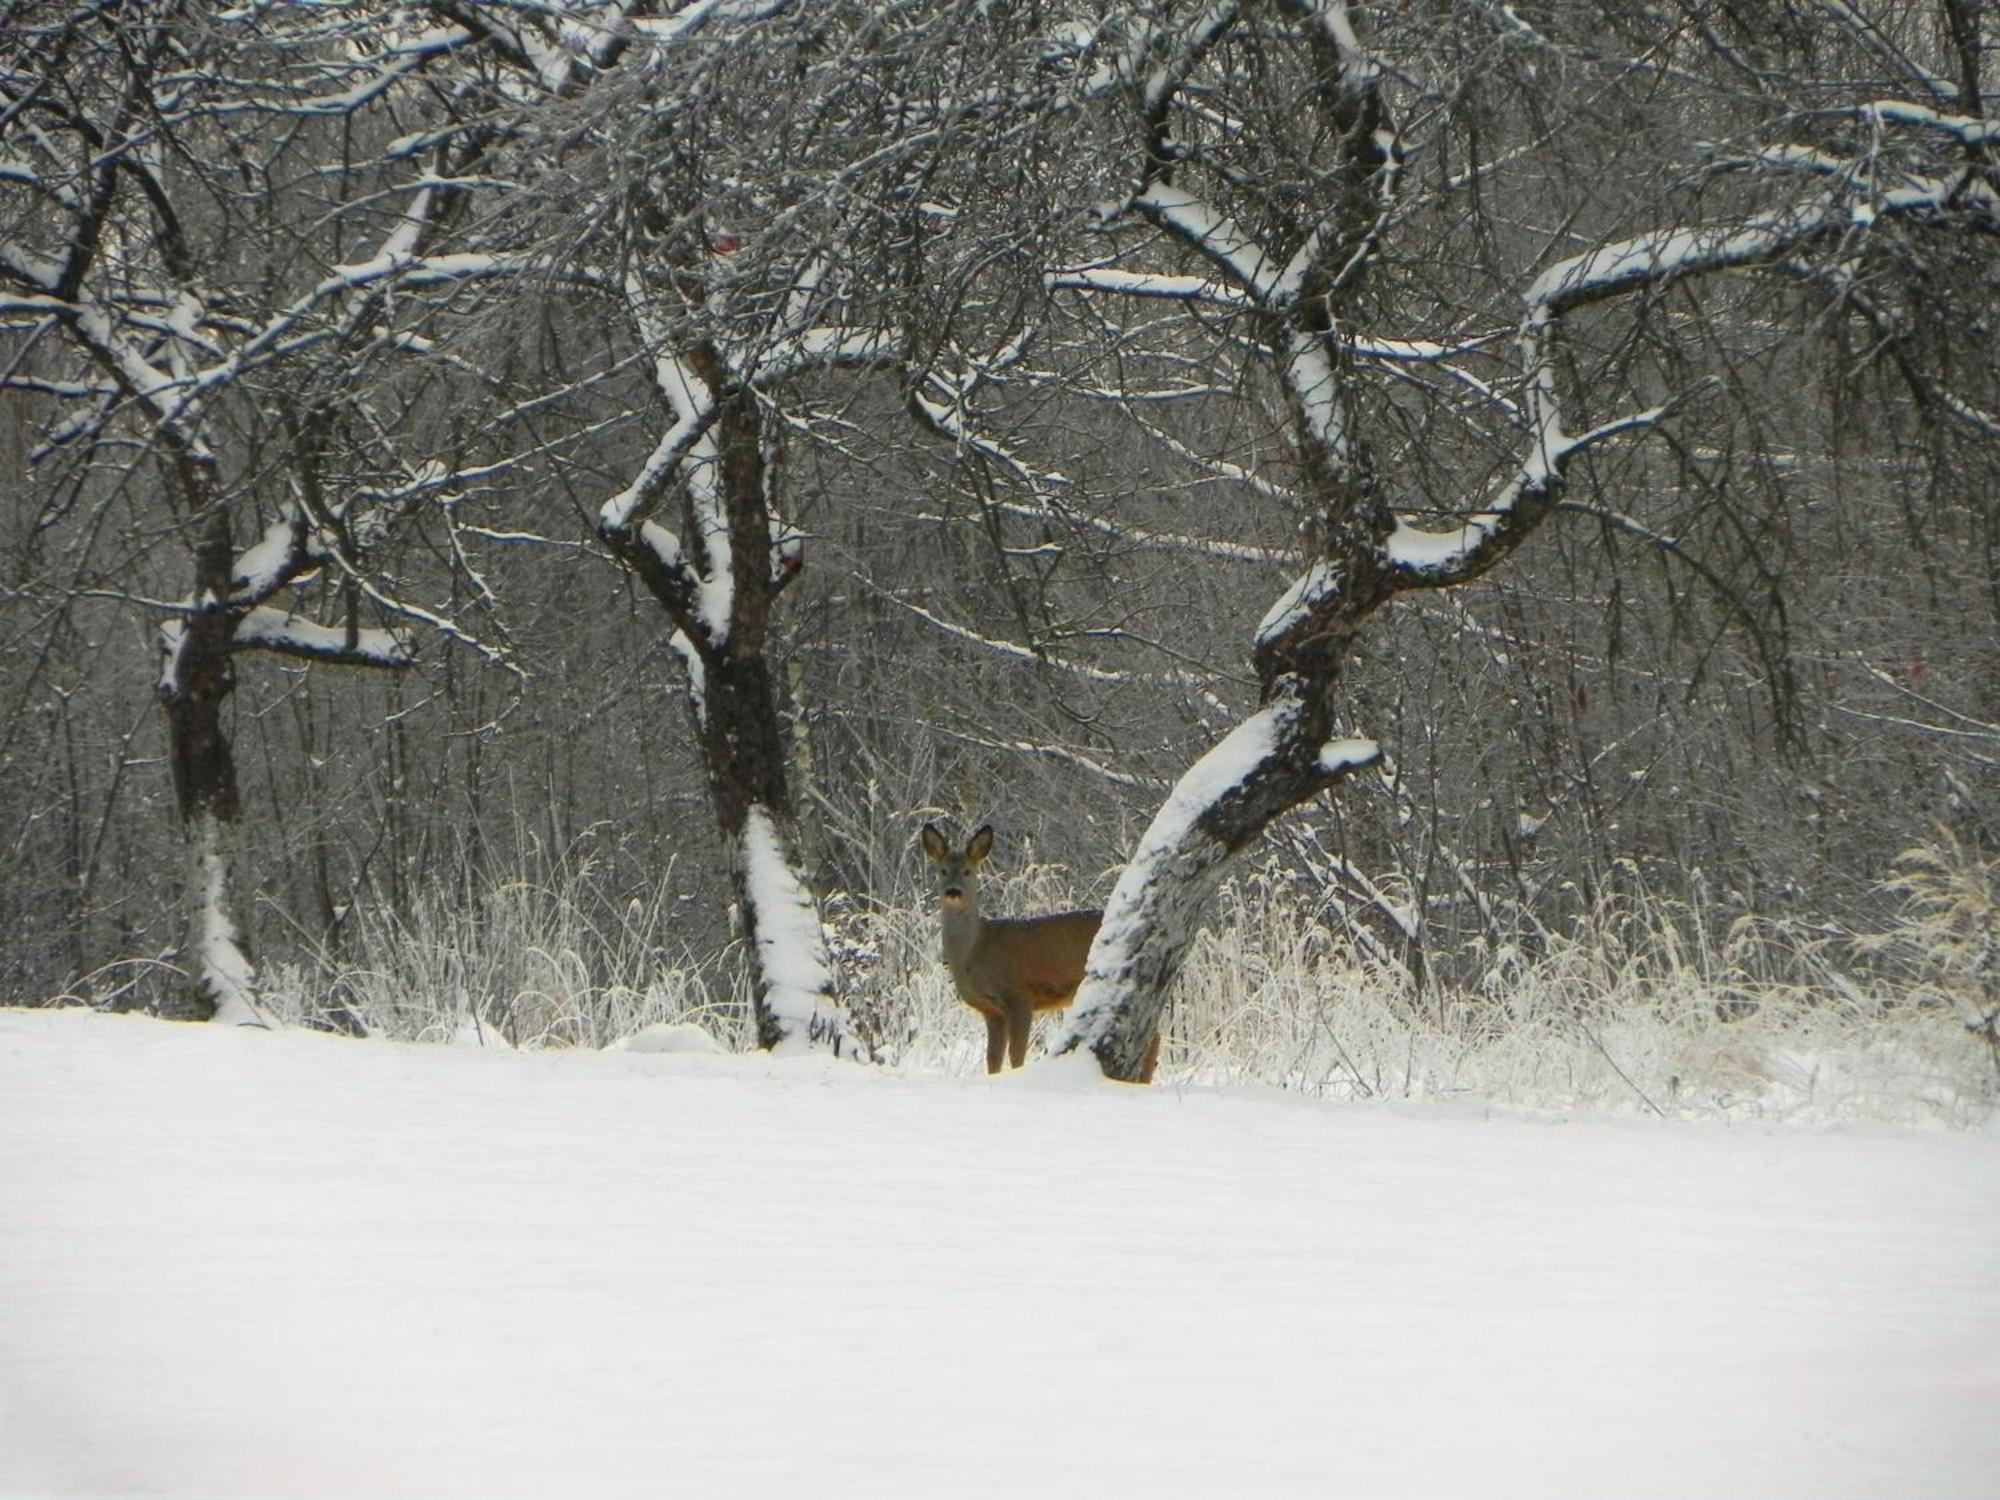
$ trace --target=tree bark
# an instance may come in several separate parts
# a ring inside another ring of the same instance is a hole
[[[707,469],[687,482],[683,554],[665,554],[640,525],[606,526],[602,531],[610,547],[642,580],[677,627],[672,644],[688,670],[693,723],[717,823],[726,850],[751,973],[755,1032],[759,1046],[770,1049],[794,1042],[830,1047],[837,1054],[856,1044],[848,1034],[814,897],[802,871],[798,825],[789,782],[783,689],[767,653],[772,602],[798,573],[799,554],[783,545],[770,494],[773,480],[763,418],[752,390],[724,390],[722,361],[710,351],[697,350],[685,362],[720,395],[711,431],[688,460]],[[727,613],[718,619],[706,613],[717,597],[727,598]],[[712,510],[694,500],[695,487],[712,496]]]
[[[159,1013],[177,1019],[250,1018],[238,1012],[254,1003],[256,976],[239,919],[235,863],[240,841],[241,809],[234,757],[223,723],[224,706],[235,685],[233,662],[235,618],[228,604],[234,557],[227,512],[213,505],[208,508],[197,547],[193,601],[183,617],[167,626],[164,665],[158,688],[167,724],[168,751],[186,858],[189,925],[184,951],[191,979],[158,1007]]]
[[[1326,685],[1288,677],[1277,683],[1267,703],[1188,770],[1153,821],[1114,890],[1066,1029],[1052,1050],[1061,1053],[1088,1046],[1108,1078],[1139,1082],[1168,998],[1225,863],[1288,810],[1380,758],[1379,749],[1369,740],[1329,739]]]

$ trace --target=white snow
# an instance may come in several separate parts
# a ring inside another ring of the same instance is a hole
[[[268,523],[258,540],[238,555],[232,570],[231,589],[237,594],[259,599],[267,597],[277,589],[284,570],[292,564],[301,544],[293,510],[288,505],[280,515]]]
[[[2000,1136],[1875,1128],[1836,1131],[1511,1115],[1462,1107],[1314,1103],[1287,1096],[1106,1085],[1076,1056],[999,1079],[910,1076],[819,1060],[428,1047],[64,1012],[0,1011],[0,1232],[9,1270],[0,1310],[0,1494],[242,1496],[1074,1495],[1949,1497],[1991,1495],[2000,1456]]]
[[[1282,697],[1249,715],[1183,773],[1153,818],[1106,903],[1102,923],[1091,948],[1083,982],[1064,1016],[1062,1033],[1049,1049],[1056,1052],[1093,1046],[1110,1028],[1121,982],[1131,974],[1151,923],[1190,921],[1206,886],[1185,867],[1188,860],[1213,866],[1209,851],[1195,848],[1197,823],[1220,801],[1235,792],[1279,752],[1302,710],[1296,698]],[[1182,908],[1163,920],[1161,908]]]
[[[1250,299],[1242,290],[1199,277],[1101,267],[1088,267],[1050,273],[1045,280],[1050,289],[1105,292],[1144,298],[1201,302],[1236,307],[1248,305]]]
[[[1344,465],[1350,461],[1350,449],[1340,402],[1340,385],[1328,353],[1316,335],[1299,331],[1290,339],[1282,375],[1298,401],[1309,436],[1337,462]]]
[[[1941,131],[1953,135],[1968,144],[2000,143],[2000,122],[1958,114],[1947,114],[1921,105],[1895,100],[1882,100],[1862,107],[1861,114],[1874,116],[1878,121],[1913,125]]]
[[[1340,774],[1374,764],[1381,760],[1382,752],[1378,743],[1370,738],[1352,737],[1328,741],[1322,745],[1318,759],[1320,768],[1330,774]]]

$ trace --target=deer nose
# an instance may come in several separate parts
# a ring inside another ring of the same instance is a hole
[[[954,885],[945,888],[942,894],[946,899],[958,899],[962,897],[963,892],[961,887]]]

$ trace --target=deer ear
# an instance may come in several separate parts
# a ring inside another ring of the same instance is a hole
[[[968,868],[974,867],[983,862],[991,852],[994,836],[991,826],[987,825],[980,828],[972,837],[967,846],[966,859]]]
[[[944,838],[935,826],[927,823],[921,831],[920,838],[921,847],[926,856],[933,861],[941,862],[947,857],[948,849]]]

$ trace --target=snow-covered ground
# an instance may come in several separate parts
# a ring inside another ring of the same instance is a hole
[[[637,1052],[515,1054],[47,1012],[0,1011],[0,1495],[348,1496],[909,1495],[1990,1496],[2000,1491],[2000,1135],[1936,1130],[1745,1127],[1604,1117],[1532,1118],[1465,1107],[1327,1104],[1266,1093],[1121,1089],[1065,1061],[996,1081],[894,1074],[831,1061]]]

